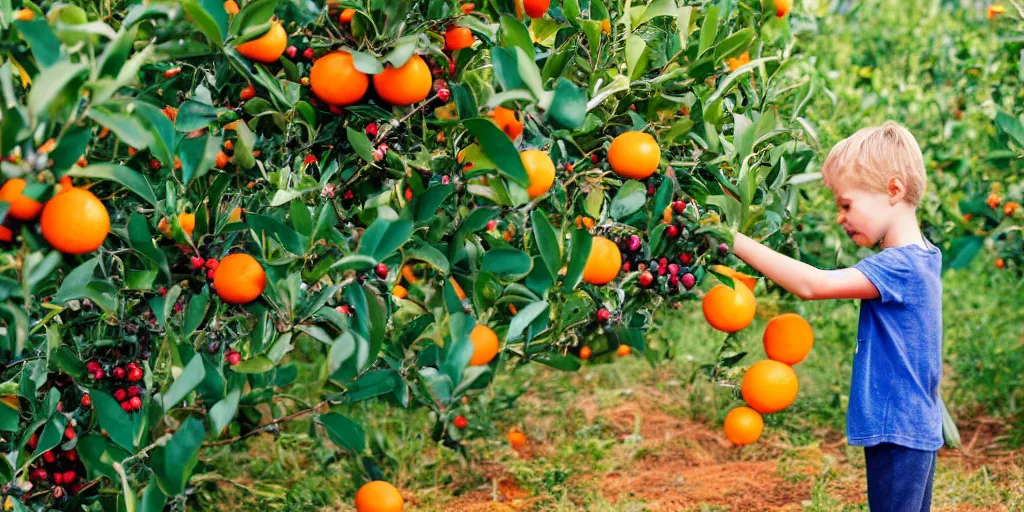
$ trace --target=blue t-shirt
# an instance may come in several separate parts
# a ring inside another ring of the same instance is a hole
[[[847,420],[847,437],[850,445],[863,446],[891,443],[914,449],[936,451],[944,444],[941,428],[940,383],[942,371],[942,286],[941,279],[942,257],[940,250],[926,241],[928,250],[916,244],[885,249],[854,265],[878,288],[879,298],[862,301],[858,327],[858,341],[855,354]]]

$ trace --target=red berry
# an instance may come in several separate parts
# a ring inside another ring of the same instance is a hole
[[[669,238],[676,238],[680,235],[680,231],[678,227],[674,225],[669,225],[666,231]]]
[[[295,46],[291,45],[286,48],[285,52],[289,59],[294,59],[297,54],[297,49]]]
[[[55,485],[62,485],[64,482],[64,474],[60,472],[55,472],[52,476],[52,480]]]
[[[687,273],[682,276],[681,281],[684,287],[688,290],[692,288],[695,284],[695,277],[691,273]]]
[[[379,132],[379,126],[375,123],[370,123],[366,126],[365,131],[366,135],[370,137],[376,137]]]
[[[602,323],[607,321],[611,318],[611,313],[605,308],[600,308],[597,312],[597,321]]]
[[[91,407],[91,400],[90,395],[87,394],[83,395],[80,402],[82,407],[86,408]]]
[[[133,410],[131,403],[127,401],[123,401],[125,402],[121,402],[121,408],[126,412],[132,412]]]
[[[309,155],[306,155],[303,161],[304,165],[309,165],[318,163],[318,160],[316,156],[312,154],[307,154]]]
[[[30,478],[33,480],[46,480],[49,476],[46,470],[41,468],[33,470],[30,474]]]
[[[597,154],[595,153],[591,155],[591,160],[593,164],[595,164],[599,163],[599,158]]]
[[[642,239],[637,235],[630,235],[627,248],[629,252],[634,252],[639,251],[642,245]]]
[[[215,270],[211,269],[207,271],[207,277],[209,280],[213,280],[215,275]]]
[[[142,406],[142,402],[140,397],[136,396],[130,398],[129,402],[128,402],[133,410],[140,410]]]
[[[347,315],[345,316],[351,315],[351,310],[349,306],[347,305],[340,305],[335,308],[340,314]]]
[[[160,287],[158,290],[159,295],[163,296],[167,296],[166,295],[168,291],[166,287]]]
[[[675,275],[671,275],[669,279],[669,285],[673,287],[677,287],[679,283],[679,277]]]
[[[228,363],[233,366],[239,364],[241,361],[241,357],[239,352],[232,350],[226,354],[225,358]]]
[[[673,263],[669,263],[667,267],[670,275],[675,276],[678,272],[680,268],[678,264]]]
[[[683,264],[684,265],[688,266],[692,263],[693,259],[693,255],[686,253],[684,253],[680,255],[680,260]]]
[[[159,170],[162,166],[161,162],[157,159],[153,157],[150,161],[150,168],[153,170]]]
[[[447,103],[449,101],[450,97],[450,92],[448,89],[444,88],[438,91],[438,97],[443,103]]]
[[[719,253],[724,256],[728,254],[729,252],[729,246],[725,243],[724,242],[719,244],[718,249]]]
[[[308,60],[312,59],[314,55],[314,51],[313,48],[309,47],[303,51],[303,57]]]
[[[115,367],[112,371],[112,375],[114,379],[119,380],[124,379],[124,378],[126,374],[125,369],[120,367]]]
[[[636,111],[636,107],[635,104],[631,104],[630,106],[630,110],[635,112]]]
[[[450,182],[450,177],[446,175],[441,177],[441,184],[444,185],[448,185]]]
[[[497,225],[497,221],[496,220],[492,220],[488,222],[486,226],[486,230],[489,231],[496,229]]]
[[[205,261],[202,257],[196,256],[192,256],[190,260],[193,270],[197,270],[201,268],[205,265]]]
[[[95,371],[92,375],[95,380],[100,380],[104,378],[105,374],[103,370],[101,369],[100,369]]]
[[[139,386],[134,385],[127,388],[127,395],[133,397],[142,395],[141,394],[141,390]]]
[[[456,65],[454,60],[449,60],[449,74],[453,76],[456,72]]]
[[[382,279],[386,278],[388,273],[388,268],[385,264],[381,263],[376,266],[375,272],[377,276]]]
[[[32,434],[26,446],[31,452],[31,450],[35,450],[38,445],[39,438],[38,434]]]
[[[134,382],[142,380],[144,373],[142,369],[138,368],[134,368],[128,372],[128,380]]]
[[[622,271],[625,272],[629,272],[631,269],[631,265],[629,261],[627,261],[623,263],[622,267]]]
[[[639,284],[642,288],[646,288],[650,287],[654,280],[654,276],[649,271],[645,271],[640,275],[639,280]]]
[[[87,371],[91,373],[94,373],[101,368],[98,362],[96,361],[89,361],[87,364]]]
[[[649,185],[647,190],[648,196],[654,196],[656,193],[656,189],[653,185]]]
[[[76,449],[72,449],[63,453],[65,458],[66,459],[70,461],[74,461],[78,460],[78,456],[77,451]]]
[[[463,416],[464,415],[460,415],[455,418],[453,423],[456,427],[460,429],[464,429],[468,427],[468,419]]]
[[[662,276],[666,274],[668,269],[667,270],[667,266],[663,266],[659,265],[657,269],[658,276]]]
[[[213,258],[211,258],[206,261],[205,265],[207,269],[215,270],[219,267],[219,263],[217,259]]]
[[[77,477],[77,475],[75,471],[65,471],[64,474],[64,480],[65,484],[70,484],[74,482],[74,481]]]
[[[413,197],[413,192],[411,188],[406,188],[404,192],[404,196],[407,201],[411,201]]]
[[[682,214],[685,209],[685,204],[683,201],[677,200],[672,203],[672,206],[675,212],[679,214]]]
[[[127,393],[125,389],[124,390],[123,388],[115,390],[113,396],[116,400],[120,402],[125,400],[127,396]]]
[[[43,453],[42,457],[46,463],[51,464],[55,462],[56,460],[56,455],[51,451],[47,451]]]
[[[666,267],[668,263],[668,262],[666,257],[661,257],[658,261],[659,267]]]
[[[130,371],[139,367],[139,363],[134,362],[130,362],[126,365],[126,369]]]

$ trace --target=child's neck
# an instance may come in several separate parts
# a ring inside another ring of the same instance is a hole
[[[917,245],[923,248],[927,249],[928,247],[920,230],[915,212],[909,214],[897,216],[881,241],[881,246],[884,250],[886,248],[899,247],[909,245]]]

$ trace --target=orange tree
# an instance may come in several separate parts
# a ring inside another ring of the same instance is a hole
[[[479,392],[506,366],[535,362],[566,370],[634,351],[656,362],[668,349],[645,345],[644,334],[657,307],[698,298],[710,265],[731,262],[721,215],[744,231],[777,245],[786,234],[792,184],[809,162],[800,109],[807,102],[791,79],[807,71],[791,54],[788,2],[586,2],[398,2],[343,3],[314,9],[309,2],[187,0],[178,2],[30,3],[0,6],[3,185],[0,195],[4,248],[0,279],[0,480],[6,507],[159,511],[166,505],[181,508],[205,447],[235,443],[311,414],[319,432],[347,453],[367,451],[366,430],[343,414],[345,405],[376,398],[404,407],[425,405],[437,414],[436,440],[459,447],[457,404]],[[311,383],[323,401],[298,408],[286,389],[298,379],[291,352],[300,343],[319,346],[319,373]],[[368,476],[383,477],[367,457]],[[716,366],[736,364],[735,353]]]

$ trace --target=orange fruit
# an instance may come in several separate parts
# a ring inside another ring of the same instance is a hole
[[[540,150],[527,150],[520,153],[521,159],[530,181],[530,185],[527,189],[528,194],[531,199],[535,199],[548,191],[553,184],[555,175],[555,166],[547,153]]]
[[[764,424],[762,416],[756,411],[748,407],[739,406],[733,409],[729,412],[725,420],[724,427],[726,436],[730,441],[739,446],[750,444],[756,442],[759,438],[763,430]]]
[[[995,262],[995,266],[1000,269],[1006,268],[1005,267],[1005,263],[1004,259],[1000,258],[998,258]]]
[[[550,0],[524,0],[523,4],[525,12],[530,18],[540,18],[546,13],[550,5]]]
[[[792,8],[793,3],[792,0],[774,0],[774,6],[776,10],[776,15],[778,18],[782,18],[789,14]]]
[[[402,277],[404,277],[409,284],[415,284],[419,281],[410,265],[403,265],[401,272]]]
[[[515,111],[504,107],[499,106],[494,108],[491,114],[496,125],[514,141],[520,136],[523,130],[523,123],[517,119]]]
[[[319,99],[329,104],[342,106],[354,104],[362,98],[370,84],[367,76],[355,68],[353,58],[349,53],[342,51],[336,51],[319,58],[313,65],[310,72],[310,85],[313,92]]]
[[[579,358],[583,360],[589,360],[592,355],[592,349],[588,346],[583,346],[579,352]]]
[[[623,357],[627,356],[631,354],[631,347],[628,345],[620,345],[617,349],[617,355],[621,357]]]
[[[14,19],[20,21],[30,21],[35,18],[35,14],[32,10],[27,8],[23,8],[18,10],[14,12]]]
[[[401,285],[395,285],[392,294],[395,297],[399,299],[404,299],[407,297],[408,293],[407,289]]]
[[[445,34],[445,48],[450,51],[455,51],[470,47],[474,44],[475,40],[471,30],[465,27],[452,26],[448,28]]]
[[[190,238],[192,235],[194,230],[195,224],[195,215],[191,213],[182,213],[178,215],[178,222],[183,232],[185,232]]]
[[[796,399],[798,392],[798,382],[797,375],[791,367],[781,362],[769,360],[763,360],[751,366],[746,372],[742,380],[741,391],[743,398],[750,407],[762,414],[768,414],[780,411],[788,407]]]
[[[524,447],[527,443],[527,439],[524,433],[517,428],[513,427],[508,431],[507,438],[512,447],[516,449]]]
[[[271,27],[264,35],[237,46],[236,50],[248,59],[266,63],[272,63],[277,61],[284,52],[287,45],[287,33],[280,22],[274,22]]]
[[[603,285],[615,279],[622,265],[620,250],[615,243],[601,236],[595,236],[592,240],[592,247],[583,271],[582,281],[596,285]]]
[[[763,336],[763,344],[768,358],[791,366],[799,363],[809,354],[814,342],[814,335],[811,326],[805,319],[794,313],[787,313],[775,317],[767,324]]]
[[[748,51],[744,51],[740,56],[736,57],[730,57],[727,61],[730,71],[734,71],[740,67],[750,62],[750,56]]]
[[[619,176],[629,179],[643,180],[657,171],[660,163],[660,148],[652,135],[637,131],[629,131],[614,138],[608,150],[608,161],[612,168]]]
[[[110,221],[108,212],[102,202],[92,193],[84,189],[71,187],[70,179],[62,180],[64,188],[44,205],[40,219],[40,224],[43,236],[55,249],[67,254],[84,254],[97,249],[104,241],[110,230]]]
[[[234,207],[236,208],[232,209],[229,215],[228,222],[229,223],[241,222],[243,210],[239,207]]]
[[[734,270],[723,265],[715,265],[710,269],[743,284],[753,292],[755,290],[758,278]]]
[[[356,13],[355,9],[351,8],[345,8],[341,13],[339,17],[339,23],[343,24],[351,22],[354,17]]]
[[[243,304],[251,302],[260,296],[266,287],[267,281],[265,272],[257,260],[248,254],[237,253],[228,255],[220,261],[214,275],[214,285],[217,295],[225,302],[233,304]]]
[[[432,88],[432,79],[429,67],[420,55],[413,55],[403,66],[396,68],[388,64],[383,72],[373,76],[374,87],[381,99],[393,105],[404,106],[420,102],[427,98]]]
[[[5,183],[0,189],[0,201],[5,201],[9,203],[8,215],[20,220],[27,221],[35,219],[43,209],[43,204],[23,195],[23,191],[27,185],[26,180],[21,178],[12,178]]]
[[[398,490],[394,486],[387,482],[381,481],[373,481],[363,485],[357,492],[355,499],[355,504],[357,512],[401,512],[404,505],[404,500]]]
[[[741,330],[749,325],[753,319],[756,311],[756,300],[751,290],[745,286],[738,286],[734,289],[726,285],[718,284],[708,291],[703,300],[702,307],[704,315],[709,324],[716,329],[724,332],[731,333]]]
[[[239,13],[240,9],[238,5],[235,0],[226,0],[223,4],[225,11],[230,15],[234,15]]]
[[[1005,13],[1005,7],[1000,4],[993,4],[988,7],[987,14],[988,19],[992,20],[1001,15]]]
[[[0,225],[0,242],[11,242],[13,239],[13,232],[6,227]]]
[[[488,327],[482,324],[477,324],[471,333],[470,338],[474,346],[474,352],[469,364],[473,366],[487,365],[498,354],[499,348],[499,341],[495,332]]]

